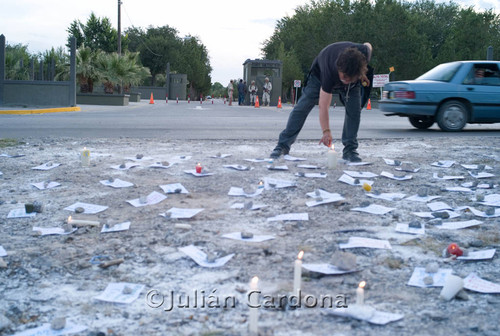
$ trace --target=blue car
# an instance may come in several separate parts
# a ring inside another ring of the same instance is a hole
[[[494,61],[457,61],[439,65],[414,80],[390,82],[384,85],[382,98],[379,105],[382,111],[387,112],[387,116],[401,116],[408,117],[411,124],[418,129],[425,129],[431,127],[436,122],[443,131],[461,131],[467,123],[500,123],[500,62]]]

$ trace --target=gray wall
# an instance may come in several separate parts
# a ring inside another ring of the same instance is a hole
[[[187,74],[169,74],[170,84],[168,90],[168,100],[176,100],[177,96],[181,100],[187,100]],[[166,100],[167,91],[167,87],[137,86],[139,87],[132,87],[131,92],[141,92],[141,99],[145,99],[149,100],[151,96],[151,93],[153,93],[154,100]]]

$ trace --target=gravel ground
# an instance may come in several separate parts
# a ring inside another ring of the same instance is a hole
[[[326,150],[315,142],[301,141],[293,146],[291,155],[308,159],[303,162],[281,161],[274,164],[286,164],[290,171],[271,171],[266,168],[269,163],[250,163],[243,159],[267,157],[275,142],[203,141],[175,141],[152,139],[93,139],[85,142],[55,138],[20,143],[0,149],[0,153],[26,155],[21,157],[0,157],[0,244],[7,252],[0,269],[0,334],[8,335],[39,327],[59,317],[88,328],[75,335],[244,335],[248,333],[248,292],[250,279],[257,275],[263,296],[280,298],[292,292],[294,262],[300,249],[304,251],[304,263],[333,263],[332,255],[352,236],[389,240],[392,249],[357,248],[345,250],[356,255],[358,272],[328,276],[302,270],[302,294],[316,297],[344,295],[349,306],[355,301],[357,284],[363,280],[367,282],[365,303],[382,311],[403,314],[404,319],[383,325],[328,314],[334,309],[315,307],[259,309],[259,333],[263,335],[448,335],[452,332],[463,335],[498,335],[500,316],[500,299],[498,295],[467,291],[468,298],[445,301],[439,298],[440,288],[420,288],[407,285],[415,267],[424,267],[433,261],[463,278],[472,272],[489,281],[500,284],[500,262],[497,253],[491,260],[467,262],[442,258],[442,250],[453,242],[470,251],[500,247],[499,218],[479,218],[466,211],[451,221],[482,220],[482,225],[460,230],[437,229],[436,221],[416,217],[413,212],[430,211],[425,203],[406,200],[386,201],[367,197],[363,188],[338,182],[343,170],[377,173],[396,172],[383,158],[410,162],[420,169],[411,180],[397,181],[380,176],[373,178],[373,192],[397,192],[412,196],[423,186],[452,207],[469,205],[483,211],[488,207],[475,203],[476,191],[470,193],[444,191],[445,187],[459,186],[463,183],[476,181],[461,164],[483,164],[493,167],[488,172],[497,176],[479,181],[498,185],[481,191],[484,195],[499,194],[500,159],[499,138],[459,137],[451,139],[418,139],[362,140],[360,155],[373,165],[350,167],[340,162],[335,170],[319,169],[327,174],[326,179],[295,176],[296,172],[315,172],[297,168],[297,164],[326,165]],[[68,235],[38,236],[32,227],[62,227],[68,215],[102,223],[132,222],[128,231],[101,233],[101,227],[82,227]],[[129,304],[110,303],[96,300],[109,283],[124,282],[145,285],[137,300]],[[271,189],[252,199],[227,195],[230,187],[239,187],[248,192],[256,190],[258,182],[267,177],[297,181],[296,188]],[[211,256],[221,257],[234,253],[233,258],[220,268],[202,268],[178,249],[192,244]],[[159,185],[181,182],[190,194],[167,194],[168,198],[157,204],[135,207],[126,202],[155,192],[164,194]],[[343,195],[345,201],[309,207],[304,204],[312,199],[305,194],[320,189]],[[257,235],[274,235],[275,239],[259,243],[242,242],[221,237],[225,233],[247,231]],[[7,218],[9,212],[35,201],[43,203],[43,211],[32,218]],[[228,297],[236,301],[235,307],[193,307],[194,291],[208,303],[210,294],[222,301]],[[205,209],[191,219],[168,219],[158,215],[173,207]],[[110,208],[95,215],[75,213],[64,209],[76,202],[104,205]],[[427,234],[418,236],[395,232],[396,223],[425,222]],[[384,215],[350,211],[365,201],[396,209]],[[127,171],[111,169],[138,154],[153,158]],[[270,218],[284,213],[308,213],[309,221],[266,221]],[[163,307],[153,308],[146,301],[146,294],[153,290],[166,298]],[[89,262],[95,256],[107,256],[110,260],[123,259],[121,264],[104,268]],[[215,175],[196,178],[183,171],[195,168],[199,161]],[[185,305],[187,296],[191,298],[191,308],[174,307],[171,311],[164,311],[172,293]],[[231,204],[248,201],[268,205],[260,210],[230,209]],[[112,177],[133,183],[132,187],[116,189],[99,183]],[[30,184],[51,180],[62,184],[55,188],[40,191]],[[91,151],[90,167],[81,167],[80,154],[84,145]],[[40,172],[31,168],[47,162],[62,164],[54,169]],[[463,180],[444,180],[433,178],[434,173],[465,176]],[[177,162],[168,169],[147,167],[157,161]],[[445,160],[457,161],[451,168],[433,167],[431,163]],[[229,164],[247,165],[255,169],[239,171],[222,167]],[[210,158],[219,153],[233,155],[226,158]],[[179,228],[177,224],[189,224],[190,228]]]

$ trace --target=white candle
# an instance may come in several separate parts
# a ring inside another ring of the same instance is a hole
[[[293,294],[299,296],[300,294],[301,284],[301,280],[302,258],[305,252],[301,251],[300,251],[297,258],[295,262],[294,271],[293,293]]]
[[[90,164],[90,152],[85,146],[81,154],[81,165],[84,166],[89,166]]]
[[[358,287],[356,291],[356,304],[359,305],[363,305],[364,303],[364,288],[367,282],[363,281],[361,282],[360,282]]]
[[[463,279],[457,276],[451,274],[446,277],[444,285],[441,292],[440,293],[440,297],[447,301],[448,301],[454,298],[459,291],[463,288],[464,284]]]
[[[100,224],[100,222],[96,221],[84,220],[80,220],[72,219],[72,217],[70,215],[67,220],[68,224],[70,224],[76,226],[86,226],[84,225],[93,226],[99,226]]]
[[[335,152],[333,143],[329,150],[327,153],[327,165],[328,169],[333,169],[337,167],[337,163],[338,159],[337,152]]]
[[[259,296],[257,292],[258,290],[258,278],[256,276],[252,278],[250,285],[250,293],[249,302],[250,306],[249,317],[249,333],[257,335],[258,333],[258,308],[257,308],[259,300]]]

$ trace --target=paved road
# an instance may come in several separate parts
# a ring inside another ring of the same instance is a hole
[[[0,115],[0,138],[41,138],[45,137],[110,138],[128,137],[135,138],[198,139],[253,139],[274,140],[285,126],[291,107],[286,105],[282,110],[272,107],[253,108],[248,106],[224,105],[222,101],[215,100],[214,104],[194,102],[189,103],[171,101],[167,104],[163,101],[158,101],[154,104],[149,104],[148,100],[144,100],[139,103],[132,103],[124,107],[80,105],[82,111],[28,115]],[[500,136],[500,124],[482,125],[468,125],[465,131],[457,133],[442,133],[435,124],[430,130],[418,130],[412,127],[406,118],[384,116],[379,109],[363,110],[359,138],[405,138],[475,136]],[[319,140],[321,134],[318,118],[317,106],[311,113],[298,139]],[[331,123],[335,138],[340,138],[344,115],[344,108],[338,107],[331,110]]]

